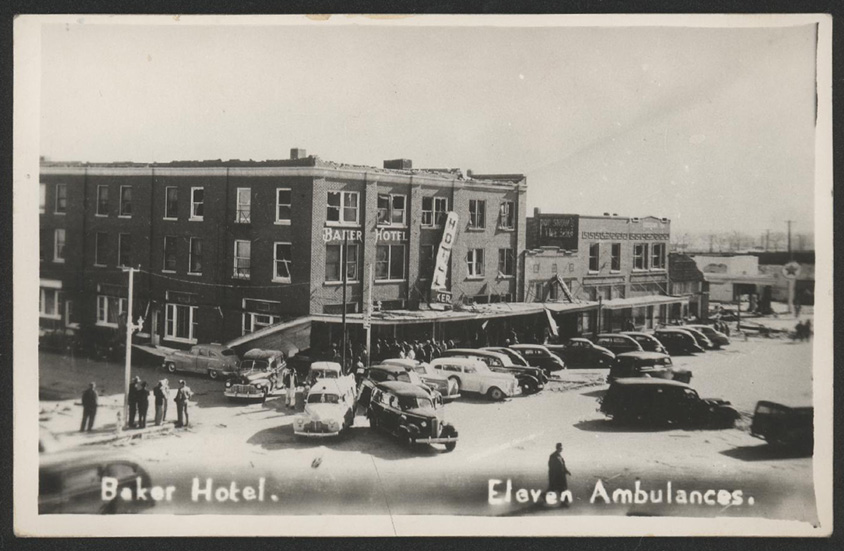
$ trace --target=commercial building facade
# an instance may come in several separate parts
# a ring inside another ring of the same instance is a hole
[[[521,268],[517,251],[524,249],[526,179],[521,175],[463,175],[460,171],[414,170],[407,160],[385,161],[385,168],[340,165],[292,149],[290,159],[264,162],[217,161],[103,165],[41,162],[41,319],[44,330],[79,329],[90,335],[118,335],[124,327],[128,295],[126,266],[135,267],[133,319],[143,318],[140,337],[165,346],[185,347],[198,342],[224,342],[281,322],[312,314],[329,315],[362,311],[369,292],[368,267],[372,266],[372,301],[382,310],[426,308],[430,297],[430,281],[446,215],[453,211],[458,215],[458,229],[448,268],[448,282],[455,303],[477,303],[519,300]]]

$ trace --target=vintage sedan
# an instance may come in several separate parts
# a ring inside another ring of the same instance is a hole
[[[449,357],[443,357],[432,360],[431,364],[433,368],[455,381],[460,392],[477,393],[484,395],[494,401],[498,401],[521,394],[521,389],[515,376],[510,373],[501,373],[492,371],[483,361],[473,358]]]
[[[531,366],[539,368],[548,373],[565,369],[565,365],[562,359],[553,353],[543,345],[533,344],[513,344],[508,347],[517,352],[525,358]]]
[[[667,350],[657,338],[650,334],[642,332],[630,331],[625,331],[620,333],[630,337],[638,342],[645,352],[654,352],[664,354],[668,354]]]
[[[645,377],[673,380],[689,384],[692,376],[691,371],[674,367],[671,357],[665,354],[654,352],[629,352],[620,354],[616,358],[616,363],[610,370],[607,380],[608,384],[620,378]]]
[[[263,364],[253,365],[249,368],[237,372],[226,380],[225,384],[224,395],[231,400],[264,401],[270,393],[280,386],[280,372]]]
[[[277,374],[281,372],[287,365],[284,354],[279,350],[261,349],[255,348],[248,351],[244,354],[242,359],[237,363],[234,369],[228,369],[222,370],[210,369],[208,375],[213,379],[222,377],[225,378],[231,377],[243,372],[259,371],[272,372]]]
[[[701,353],[706,351],[699,346],[691,333],[682,329],[671,327],[657,329],[654,334],[657,339],[661,342],[671,355]]]
[[[395,358],[383,360],[380,365],[392,365],[402,367],[407,371],[412,371],[416,373],[422,381],[425,384],[430,388],[439,392],[442,396],[444,401],[454,400],[460,396],[456,383],[435,370],[426,362],[408,359]]]
[[[609,367],[615,363],[615,354],[605,347],[594,344],[590,340],[583,338],[572,338],[562,345],[549,345],[548,348],[562,358],[568,367],[595,368],[600,368]]]
[[[516,377],[523,394],[533,394],[542,390],[548,382],[548,375],[539,368],[514,364],[508,354],[488,348],[481,349],[451,349],[443,352],[442,357],[457,357],[475,359],[479,359],[489,367],[491,371],[501,373],[511,373]]]
[[[709,350],[715,348],[715,344],[701,331],[690,326],[680,326],[679,328],[691,334],[695,340],[698,345],[704,350]]]
[[[716,348],[720,348],[729,345],[731,342],[730,338],[722,332],[717,330],[711,326],[702,324],[690,324],[685,327],[687,327],[698,330],[702,333],[713,343]]]
[[[513,365],[523,367],[530,367],[529,362],[519,353],[511,348],[490,346],[481,348],[481,350],[487,350],[503,354],[509,357]]]
[[[354,424],[354,395],[350,393],[348,388],[342,385],[335,379],[321,379],[315,385],[311,387],[306,399],[304,413],[296,416],[293,425],[294,435],[305,437],[330,437],[340,435]]]
[[[175,350],[166,354],[162,362],[162,367],[171,373],[182,371],[206,374],[215,378],[217,374],[235,370],[239,359],[235,351],[220,344],[195,345],[187,351]]]
[[[414,371],[407,371],[405,367],[394,365],[378,365],[367,368],[358,387],[358,404],[365,409],[369,407],[369,402],[372,390],[376,385],[382,382],[393,381],[406,382],[417,386],[429,394],[432,398],[441,394],[437,391],[432,389],[422,381],[421,377]]]
[[[621,334],[608,333],[599,335],[594,343],[605,348],[617,355],[625,352],[644,351],[641,345],[634,338]]]
[[[759,401],[756,405],[750,430],[751,435],[765,440],[772,445],[811,452],[814,444],[814,413],[813,406],[808,403],[793,403],[785,404],[769,401]]]
[[[344,375],[341,365],[337,362],[325,361],[317,361],[311,363],[305,381],[306,386],[313,386],[323,379],[330,379],[337,380],[343,389],[350,391],[354,394],[355,390],[355,381],[353,375]]]
[[[416,385],[407,382],[390,381],[377,384],[372,391],[371,404],[367,415],[372,429],[389,433],[410,447],[420,444],[443,444],[447,452],[455,449],[458,439],[458,432],[454,426],[444,421],[442,417],[443,410],[441,397],[438,395],[433,397]]]

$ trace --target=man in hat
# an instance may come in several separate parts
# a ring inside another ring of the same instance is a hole
[[[562,455],[563,447],[562,443],[557,443],[555,451],[549,456],[548,464],[549,474],[549,485],[548,492],[559,494],[567,490],[567,480],[566,476],[572,474],[567,470],[565,461]],[[568,506],[568,501],[561,500],[560,506]]]
[[[191,390],[187,386],[184,380],[179,380],[179,388],[174,399],[177,406],[177,416],[178,418],[176,426],[179,427],[186,427],[189,425],[188,402],[192,394]]]
[[[91,382],[88,389],[83,392],[82,396],[83,414],[80,432],[87,430],[91,432],[98,407],[98,395],[96,391],[96,383]]]
[[[140,377],[136,376],[132,379],[129,389],[128,401],[129,407],[129,412],[128,427],[135,428],[136,424],[135,420],[137,413],[138,400],[140,381]]]

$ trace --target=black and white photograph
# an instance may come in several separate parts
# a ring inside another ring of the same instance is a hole
[[[643,535],[828,536],[832,531],[832,17],[824,15],[711,15],[582,16],[468,15],[173,16],[27,15],[15,20],[14,313],[14,394],[15,530],[19,536],[232,536]]]

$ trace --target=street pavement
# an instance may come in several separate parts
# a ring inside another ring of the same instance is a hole
[[[703,396],[730,400],[744,416],[732,430],[703,430],[620,428],[607,421],[597,409],[605,386],[606,370],[566,370],[538,395],[517,397],[496,404],[470,395],[445,406],[445,416],[461,432],[458,446],[451,454],[434,445],[409,450],[387,435],[370,430],[366,418],[359,415],[349,435],[331,440],[299,440],[292,433],[293,412],[285,407],[280,393],[261,404],[229,403],[222,395],[222,383],[193,375],[170,375],[151,367],[135,367],[132,372],[153,385],[161,378],[186,379],[195,393],[190,428],[142,440],[89,446],[93,449],[116,448],[136,458],[148,470],[155,484],[172,484],[177,488],[173,501],[156,503],[150,513],[313,514],[348,514],[617,515],[756,516],[812,521],[816,519],[812,481],[812,459],[780,453],[747,432],[756,400],[795,401],[812,399],[811,344],[776,338],[738,337],[726,349],[675,359],[675,366],[693,370],[691,385]],[[88,381],[96,381],[105,394],[98,422],[101,432],[109,432],[122,399],[122,365],[40,354],[42,424],[63,439],[77,443],[81,393]],[[574,503],[567,509],[518,502],[516,489],[539,490],[547,487],[547,459],[557,441],[563,443]],[[215,485],[257,485],[263,476],[264,501],[241,501],[192,500],[195,483],[202,489],[210,477]],[[667,503],[667,495],[678,492],[714,490],[709,496],[740,491],[740,498],[692,505]],[[597,489],[637,489],[652,491],[646,503],[605,503]],[[507,502],[507,480],[513,489]],[[658,489],[662,503],[654,503]]]

